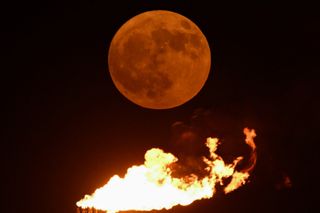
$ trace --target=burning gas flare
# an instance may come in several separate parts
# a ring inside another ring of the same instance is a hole
[[[210,158],[203,157],[203,161],[206,162],[208,175],[200,179],[197,175],[191,174],[182,178],[172,177],[172,171],[169,166],[179,160],[172,153],[165,153],[162,149],[155,148],[148,150],[145,155],[145,163],[142,165],[130,167],[127,171],[126,175],[122,178],[115,174],[106,185],[98,189],[91,195],[87,195],[81,200],[77,202],[77,206],[84,209],[91,208],[113,213],[121,211],[134,210],[145,211],[165,209],[169,209],[177,205],[188,205],[197,200],[211,198],[215,192],[215,184],[223,185],[223,179],[230,177],[231,179],[230,183],[224,188],[224,192],[228,193],[238,188],[245,183],[249,176],[249,172],[253,169],[256,161],[256,147],[253,139],[256,135],[254,130],[250,130],[245,127],[244,132],[246,136],[246,142],[252,149],[249,168],[236,172],[235,167],[244,157],[238,157],[230,164],[226,164],[220,156],[215,153],[219,142],[217,138],[207,138],[206,145],[209,149],[210,153]]]

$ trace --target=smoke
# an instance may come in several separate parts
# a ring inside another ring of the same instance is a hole
[[[201,178],[208,175],[208,171],[205,169],[207,165],[203,162],[203,156],[208,156],[209,154],[208,150],[204,145],[204,141],[209,137],[214,137],[223,138],[224,142],[219,147],[218,153],[223,156],[226,161],[232,161],[236,156],[243,155],[243,153],[237,153],[235,150],[245,151],[246,157],[247,158],[239,160],[238,168],[240,173],[250,173],[256,165],[257,157],[256,147],[253,141],[256,132],[251,132],[246,127],[243,131],[247,137],[246,142],[249,148],[242,143],[243,139],[239,133],[237,126],[238,124],[229,118],[223,118],[215,113],[211,110],[201,109],[196,109],[188,121],[178,121],[172,124],[171,129],[172,132],[171,145],[172,152],[178,157],[179,161],[171,165],[172,175],[176,177],[183,177],[187,175],[194,174]],[[233,181],[230,178],[229,181]]]
[[[195,174],[200,177],[208,175],[208,172],[204,169],[208,166],[202,161],[202,156],[208,156],[208,149],[204,145],[204,141],[207,139],[201,135],[198,128],[191,125],[186,124],[182,122],[175,122],[172,126],[173,135],[172,142],[172,148],[173,152],[178,158],[180,162],[170,165],[173,172],[173,176],[182,177],[191,174]]]

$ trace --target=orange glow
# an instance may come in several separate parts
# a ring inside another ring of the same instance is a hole
[[[230,164],[226,164],[220,156],[215,153],[218,145],[218,139],[208,137],[205,145],[209,148],[210,154],[210,158],[202,157],[207,166],[208,175],[200,179],[197,175],[191,174],[182,178],[171,177],[172,171],[169,165],[179,160],[171,153],[165,153],[162,149],[155,148],[148,150],[145,155],[145,162],[143,165],[133,166],[128,169],[126,175],[122,178],[117,175],[115,175],[109,180],[107,184],[98,189],[91,195],[87,195],[81,200],[77,202],[77,206],[83,208],[92,208],[114,213],[121,211],[134,210],[145,211],[165,209],[169,209],[177,205],[185,206],[190,204],[196,200],[211,198],[215,192],[215,184],[223,185],[223,179],[231,176],[231,181],[224,189],[226,194],[236,189],[245,183],[249,176],[249,170],[239,171],[235,170],[236,164],[244,158],[239,156]],[[246,142],[252,149],[252,154],[256,160],[255,151],[255,145],[253,139],[256,135],[254,131],[246,128],[244,132],[246,136]],[[255,159],[249,169],[251,171],[255,163]]]

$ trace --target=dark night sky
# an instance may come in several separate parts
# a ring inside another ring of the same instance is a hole
[[[4,6],[2,33],[5,51],[2,90],[9,99],[5,119],[5,135],[1,149],[4,166],[2,191],[5,195],[4,212],[75,212],[75,202],[106,182],[114,174],[123,174],[130,165],[142,163],[144,152],[151,147],[158,147],[172,151],[172,124],[177,121],[188,122],[195,111],[200,109],[211,112],[207,117],[213,132],[223,140],[226,148],[224,152],[239,151],[236,147],[243,142],[242,128],[246,126],[257,129],[258,163],[249,184],[226,196],[218,193],[216,198],[197,202],[187,207],[177,207],[167,212],[191,213],[196,212],[314,212],[316,197],[312,195],[315,190],[314,184],[319,178],[319,171],[312,171],[313,166],[317,169],[317,151],[320,101],[317,87],[319,67],[319,13],[314,6],[264,3],[257,4],[229,3],[222,5],[207,1],[143,1],[139,0],[127,1],[119,0],[112,3],[105,0],[68,3],[13,2]],[[151,110],[138,107],[123,97],[114,86],[108,73],[107,62],[107,51],[112,37],[118,28],[131,17],[145,11],[163,9],[178,12],[194,21],[207,37],[212,53],[212,69],[208,80],[201,92],[189,102],[179,107],[167,110]],[[292,182],[292,188],[277,188],[284,176],[289,176]]]

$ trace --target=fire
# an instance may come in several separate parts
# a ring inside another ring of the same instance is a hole
[[[162,149],[155,148],[148,150],[145,155],[145,161],[143,165],[133,166],[128,169],[126,175],[122,178],[115,174],[106,185],[98,189],[91,195],[87,195],[81,200],[77,202],[77,206],[81,208],[92,208],[114,213],[121,211],[134,210],[145,211],[165,209],[169,209],[177,205],[185,206],[190,204],[196,200],[212,198],[215,192],[215,184],[223,185],[223,179],[227,178],[231,178],[230,183],[224,188],[224,192],[228,193],[238,188],[246,182],[249,176],[249,172],[253,169],[256,159],[255,145],[253,139],[256,135],[254,130],[250,130],[245,127],[244,132],[246,136],[246,143],[252,148],[251,163],[248,169],[240,171],[235,170],[236,165],[244,158],[239,156],[230,164],[226,164],[220,156],[215,153],[217,149],[219,142],[217,138],[207,138],[206,145],[211,153],[209,158],[203,157],[208,175],[200,179],[196,174],[191,174],[182,178],[173,177],[170,165],[179,160],[171,153],[165,153]]]

